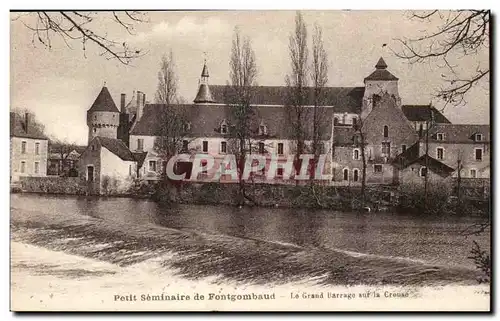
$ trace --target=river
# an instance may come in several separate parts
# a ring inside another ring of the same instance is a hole
[[[11,223],[12,239],[41,246],[124,265],[136,263],[153,257],[164,250],[193,254],[196,248],[197,253],[217,253],[204,261],[199,254],[197,261],[184,261],[182,266],[185,274],[201,273],[205,276],[220,273],[220,268],[234,265],[237,270],[246,259],[258,261],[261,253],[278,253],[275,258],[270,255],[262,259],[268,266],[282,256],[282,251],[301,251],[300,263],[287,261],[291,267],[280,265],[277,277],[296,273],[302,277],[306,274],[317,275],[325,272],[325,268],[313,267],[297,273],[298,266],[303,267],[306,254],[318,253],[311,261],[320,260],[324,253],[340,253],[351,260],[341,266],[342,273],[345,266],[355,265],[353,259],[364,258],[380,267],[385,266],[385,261],[398,262],[394,268],[406,267],[413,264],[440,269],[454,269],[474,271],[474,264],[468,257],[474,239],[485,248],[489,248],[489,232],[472,238],[461,235],[463,230],[482,219],[473,217],[423,217],[388,212],[368,213],[351,213],[326,210],[317,211],[274,208],[238,208],[223,206],[177,205],[168,208],[159,206],[154,201],[123,198],[60,196],[29,194],[11,194]],[[135,252],[124,259],[115,254],[121,251]],[[221,274],[237,279],[241,277],[227,271]],[[384,276],[384,282],[396,282],[392,277]],[[227,264],[214,266],[215,262],[227,260]],[[254,277],[275,273],[267,270]],[[126,242],[128,246],[116,245],[110,250],[110,244],[120,244]],[[199,268],[204,264],[208,265],[205,270]],[[244,255],[253,253],[250,259]],[[192,265],[197,265],[196,273]]]

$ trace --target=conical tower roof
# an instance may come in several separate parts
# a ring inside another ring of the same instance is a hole
[[[98,111],[110,112],[114,112],[119,113],[119,111],[114,102],[109,91],[106,86],[105,87],[104,85],[99,94],[89,110],[87,111],[91,112]]]
[[[380,57],[380,58],[375,66],[377,70],[378,69],[386,69],[387,67],[387,65],[382,57]]]
[[[208,66],[207,68],[206,62],[203,67],[201,77],[209,77]]]
[[[399,79],[387,70],[387,65],[382,57],[381,57],[375,66],[376,70],[369,75],[369,76],[364,79],[365,81],[369,80],[373,80],[396,81]]]
[[[198,92],[194,101],[196,103],[209,103],[213,102],[213,100],[208,84],[202,83],[201,83],[199,87],[199,88]]]

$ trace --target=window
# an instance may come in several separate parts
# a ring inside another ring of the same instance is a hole
[[[444,133],[437,133],[436,135],[436,139],[440,141],[443,141],[444,139]]]
[[[284,153],[284,144],[282,143],[278,143],[278,153],[279,155],[283,155]]]
[[[94,115],[94,120],[97,120],[97,115]]]
[[[204,152],[208,152],[208,141],[203,141],[202,144],[202,151]]]
[[[476,148],[475,151],[475,160],[478,161],[482,161],[483,157],[483,150],[480,148]]]
[[[408,145],[405,144],[401,145],[401,153],[404,153],[406,151],[407,147],[407,146]]]
[[[182,145],[182,151],[187,152],[188,150],[188,144],[189,144],[188,140],[183,140]]]
[[[227,125],[225,124],[224,123],[221,127],[221,132],[222,134],[226,134],[227,132]]]
[[[93,133],[96,133],[97,131],[97,129],[95,128],[93,128]]]
[[[25,161],[21,161],[21,165],[20,170],[21,173],[25,173],[26,171],[26,163]]]
[[[389,136],[389,130],[387,125],[384,125],[383,130],[383,132],[384,138],[388,138]]]
[[[222,143],[221,141],[221,153],[226,153],[227,151],[227,144],[224,140]]]
[[[349,170],[347,168],[343,170],[343,179],[344,181],[348,181],[349,177],[348,178],[349,174]]]
[[[129,176],[132,176],[132,165],[129,165]]]
[[[382,173],[383,171],[383,166],[380,164],[374,164],[374,173]]]
[[[476,134],[475,137],[475,141],[482,141],[483,139],[483,135],[481,134]]]
[[[95,151],[95,146],[93,145],[91,145],[91,151]]]
[[[40,143],[36,142],[35,145],[35,155],[39,155],[39,151]]]
[[[422,137],[423,135],[423,124],[420,124],[419,127],[419,137]]]
[[[359,160],[360,158],[360,150],[358,149],[354,149],[353,152],[353,159],[355,160]]]
[[[423,177],[427,176],[427,169],[424,165],[422,168],[421,166],[419,173],[420,177]]]
[[[191,124],[192,123],[188,122],[186,123],[185,124],[185,130],[187,131],[191,130]]]
[[[471,169],[470,172],[470,177],[473,178],[477,178],[477,170],[475,169]]]
[[[143,144],[144,146],[144,140],[142,139],[137,139],[137,149],[142,151],[144,147]]]
[[[386,156],[390,156],[390,142],[382,142],[382,154],[384,154]]]
[[[39,173],[40,169],[40,164],[39,162],[35,162],[34,165],[34,173],[37,174]]]
[[[354,182],[358,182],[359,180],[359,171],[358,169],[354,169],[353,172],[353,180]]]
[[[261,123],[259,126],[259,135],[266,135],[267,133],[267,126],[265,124]]]
[[[437,156],[438,161],[439,160],[443,160],[444,158],[444,148],[438,147],[436,152]]]
[[[149,163],[149,171],[156,172],[156,161],[154,160],[150,160]]]
[[[356,127],[357,125],[357,118],[355,117],[351,119],[353,120],[352,121],[353,127]]]
[[[277,168],[277,176],[282,177],[283,175],[284,169],[282,168]]]
[[[24,154],[26,153],[26,146],[27,142],[26,141],[22,141],[21,146],[21,153]]]
[[[338,117],[334,117],[334,125],[338,125],[339,123],[339,118]]]
[[[265,148],[265,146],[263,142],[259,142],[258,145],[259,152],[260,154],[264,154]]]

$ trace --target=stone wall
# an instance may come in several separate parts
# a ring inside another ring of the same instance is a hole
[[[86,194],[88,189],[86,181],[78,177],[68,177],[50,176],[45,177],[20,177],[20,189],[24,192],[42,193],[61,194],[69,194],[82,195]]]

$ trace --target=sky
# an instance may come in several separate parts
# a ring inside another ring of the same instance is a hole
[[[53,37],[51,50],[33,40],[33,33],[24,25],[35,20],[29,15],[11,12],[10,109],[27,109],[35,113],[37,119],[45,125],[46,132],[52,137],[84,145],[87,139],[86,111],[90,108],[105,82],[118,108],[121,93],[126,93],[128,102],[134,90],[145,92],[147,100],[153,101],[161,56],[172,49],[179,81],[178,93],[190,103],[195,97],[205,56],[210,74],[209,84],[225,84],[229,78],[229,60],[233,30],[236,26],[251,39],[257,61],[259,85],[284,85],[284,79],[290,68],[288,49],[288,38],[294,27],[295,11],[198,11],[190,12],[147,12],[148,22],[137,25],[133,34],[129,34],[111,19],[110,13],[102,12],[92,27],[105,31],[113,38],[144,50],[147,54],[127,65],[100,56],[98,48],[88,45],[84,54],[81,43],[72,41],[70,49],[58,37]],[[426,24],[408,19],[408,13],[403,11],[303,11],[311,35],[314,24],[322,26],[325,46],[329,58],[328,86],[363,86],[363,79],[372,72],[378,59],[382,56],[388,65],[388,70],[399,78],[399,91],[403,104],[426,104],[431,102],[439,108],[443,105],[434,98],[435,91],[443,86],[442,69],[438,64],[411,65],[395,56],[390,49],[399,50],[397,38],[417,36],[427,29],[437,27],[436,20]],[[447,106],[443,113],[454,123],[489,123],[489,82],[483,82],[467,95],[467,104],[459,107]],[[462,70],[475,69],[477,65],[488,66],[489,56],[485,53],[456,61]]]

